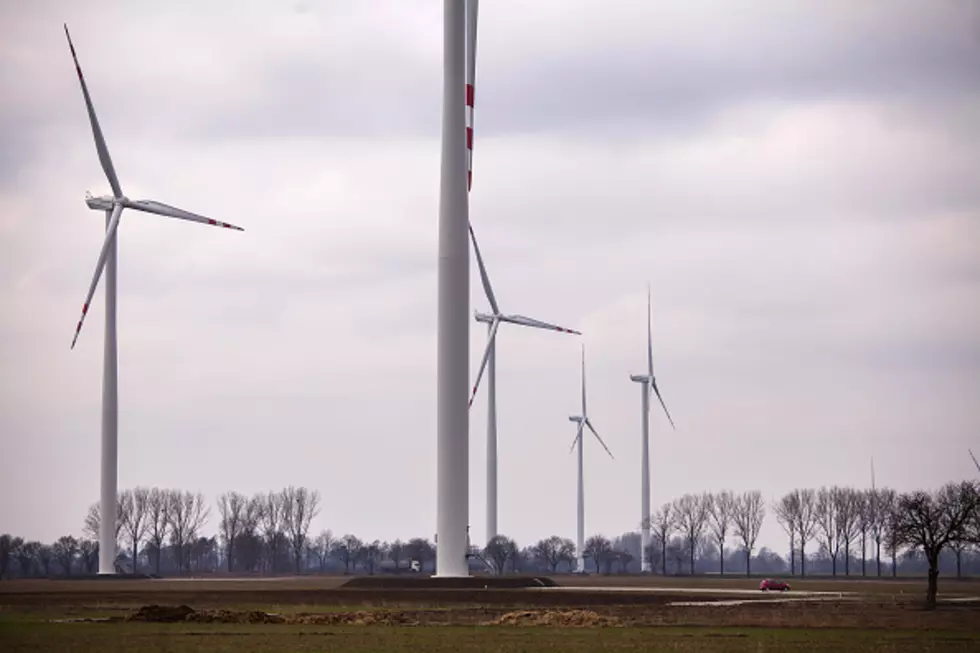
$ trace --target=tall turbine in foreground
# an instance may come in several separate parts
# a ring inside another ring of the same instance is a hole
[[[580,335],[580,332],[520,315],[502,315],[496,299],[471,225],[470,233],[484,289],[493,314],[475,313],[475,319],[479,322],[486,323],[488,327],[488,337],[485,350],[469,401],[471,406],[485,369],[488,377],[487,440],[487,503],[486,516],[487,522],[486,539],[487,543],[497,534],[497,448],[495,374],[495,340],[499,325],[504,322],[535,328]]]
[[[443,577],[468,576],[467,549],[468,503],[468,410],[467,401],[469,305],[469,254],[467,242],[468,206],[465,115],[460,97],[465,91],[465,0],[444,0],[444,54],[442,138],[439,208],[437,390],[437,543],[436,575]]]
[[[672,427],[675,428],[672,420],[658,389],[653,371],[650,289],[648,285],[647,320],[647,375],[630,375],[630,380],[641,384],[641,434],[642,438],[641,481],[641,568],[642,572],[651,572],[649,553],[651,539],[650,534],[650,482],[649,459],[649,401],[651,393],[655,393],[661,404]]]
[[[577,465],[578,472],[577,495],[577,537],[576,542],[577,552],[577,571],[584,572],[584,549],[585,545],[584,526],[585,506],[584,502],[583,433],[586,427],[590,430],[612,459],[613,455],[594,428],[587,414],[586,396],[585,363],[584,344],[582,350],[582,369],[581,414],[577,416],[570,416],[569,420],[578,424],[577,432],[572,445],[573,450],[577,447]]]
[[[127,208],[190,221],[239,230],[241,228],[150,200],[129,200],[123,193],[112,163],[66,24],[65,30],[86,106],[100,163],[113,192],[112,196],[94,197],[87,194],[85,203],[93,210],[104,211],[106,216],[106,236],[97,261],[96,269],[83,305],[81,317],[77,324],[71,347],[74,348],[104,268],[106,273],[105,293],[106,306],[102,407],[101,478],[100,501],[99,574],[113,574],[116,549],[115,521],[116,517],[118,425],[116,310],[116,233],[123,208]]]

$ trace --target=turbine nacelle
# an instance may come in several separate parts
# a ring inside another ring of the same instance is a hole
[[[474,313],[475,321],[483,323],[492,323],[494,319],[493,315],[488,314],[476,311]]]
[[[573,422],[578,423],[582,422],[583,417],[577,416],[569,416],[569,421]]]
[[[641,383],[649,383],[651,377],[644,375],[638,375],[630,374],[630,380],[634,382]]]
[[[110,195],[105,195],[97,197],[93,197],[90,193],[86,193],[85,202],[90,209],[101,211],[111,211],[115,205],[116,199]]]

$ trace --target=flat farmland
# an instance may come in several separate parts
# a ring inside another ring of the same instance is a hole
[[[7,651],[67,650],[72,651],[367,651],[386,650],[477,651],[591,651],[595,650],[734,651],[980,651],[980,601],[980,582],[941,579],[941,606],[931,613],[921,609],[925,580],[794,579],[790,593],[759,593],[758,579],[699,577],[693,578],[553,576],[561,587],[529,589],[431,589],[421,586],[401,589],[349,588],[345,577],[312,577],[256,579],[50,580],[3,581],[0,585],[0,649]]]

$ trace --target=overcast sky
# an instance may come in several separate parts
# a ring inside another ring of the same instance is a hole
[[[678,431],[655,409],[651,421],[653,506],[688,491],[760,489],[768,501],[797,486],[868,485],[873,454],[879,483],[907,491],[976,475],[966,448],[980,448],[980,3],[971,0],[768,2],[485,1],[480,3],[474,179],[470,212],[501,308],[582,330],[583,338],[504,325],[498,337],[499,527],[521,542],[575,531],[575,460],[568,453],[579,403],[579,342],[586,344],[590,416],[617,459],[586,440],[586,531],[614,536],[639,526],[640,396],[628,375],[645,369],[645,284],[652,283],[655,369]],[[119,484],[199,489],[210,499],[231,488],[248,493],[296,484],[320,489],[326,502],[313,526],[372,539],[435,534],[435,337],[442,7],[441,1],[237,2],[191,2],[0,2],[0,531],[46,540],[81,531],[85,510],[98,499],[104,294],[101,284],[75,350],[68,347],[103,238],[103,214],[87,209],[83,193],[108,194],[62,28],[67,21],[123,188],[130,198],[154,199],[246,227],[234,232],[127,211],[119,229]],[[471,411],[470,518],[474,541],[484,536],[486,403],[483,388]],[[473,322],[470,338],[472,378],[485,342],[485,328]],[[784,538],[770,513],[761,543],[785,550]],[[470,310],[487,308],[473,261]]]

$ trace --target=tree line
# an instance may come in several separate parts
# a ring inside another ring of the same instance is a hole
[[[835,487],[792,490],[767,507],[760,491],[687,494],[664,504],[646,520],[652,534],[647,560],[656,574],[733,573],[775,573],[805,576],[809,572],[851,575],[853,562],[865,577],[872,561],[875,575],[897,575],[902,566],[928,574],[928,601],[933,605],[941,562],[953,556],[958,577],[964,566],[980,568],[980,484],[966,481],[947,484],[938,490],[902,493],[886,488],[862,489]],[[228,491],[217,498],[215,515],[202,494],[172,489],[138,487],[118,493],[116,521],[117,571],[162,575],[223,572],[232,574],[425,572],[434,565],[436,545],[422,536],[404,541],[364,541],[349,533],[336,538],[330,529],[310,536],[311,523],[321,510],[321,495],[314,489],[291,487],[252,495]],[[81,539],[69,534],[48,545],[4,534],[0,538],[0,577],[95,573],[98,563],[99,504],[95,503],[84,519]],[[576,553],[573,541],[555,534],[523,547],[502,534],[482,547],[471,547],[472,570],[493,573],[557,573],[574,571]],[[632,531],[612,539],[598,533],[587,539],[584,553],[591,571],[598,573],[637,573],[641,562],[640,532]],[[756,551],[759,533],[769,510],[786,533],[789,547],[787,559],[765,547]],[[210,535],[203,532],[209,523],[215,525]]]

